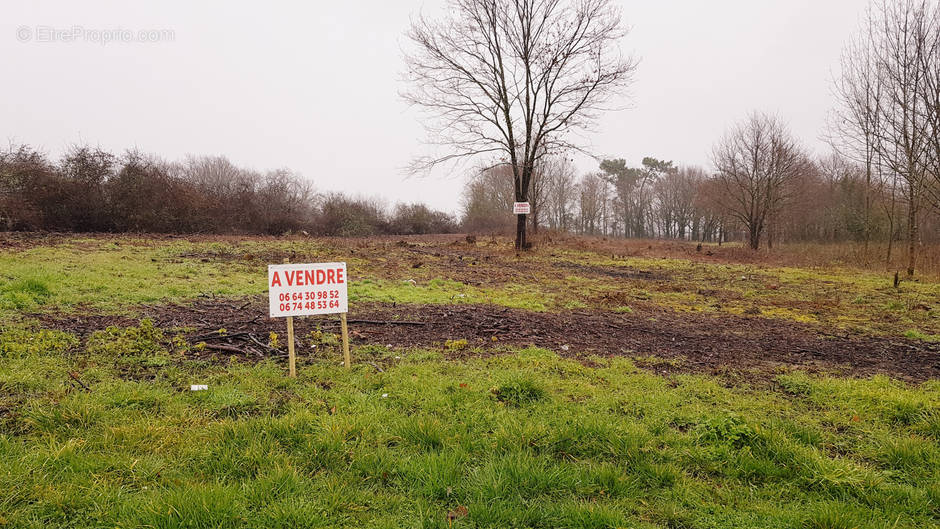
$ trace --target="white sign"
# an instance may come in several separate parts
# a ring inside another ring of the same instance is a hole
[[[317,263],[272,265],[268,265],[269,305],[269,316],[274,317],[299,316],[348,312],[348,297],[346,263]]]
[[[530,204],[527,202],[514,202],[513,207],[513,213],[517,215],[522,214],[530,214]]]

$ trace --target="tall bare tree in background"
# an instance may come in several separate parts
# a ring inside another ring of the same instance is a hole
[[[860,34],[844,53],[842,75],[836,85],[841,104],[836,121],[838,135],[845,150],[857,160],[865,163],[868,176],[876,168],[899,178],[903,186],[907,210],[908,276],[914,276],[916,261],[920,211],[924,198],[940,205],[940,192],[937,163],[940,147],[938,116],[940,104],[940,7],[927,0],[879,0],[869,12]]]
[[[876,144],[879,156],[888,169],[901,176],[906,185],[908,214],[908,276],[914,276],[918,236],[918,219],[927,173],[931,135],[927,109],[928,101],[923,97],[929,75],[924,66],[927,62],[926,56],[930,51],[928,40],[936,38],[927,27],[931,19],[932,4],[925,0],[903,0],[899,1],[882,1],[869,20],[870,40],[876,63],[876,72],[881,76],[886,94],[879,106],[880,113]]]
[[[925,22],[919,26],[923,34],[920,38],[924,44],[924,51],[921,55],[921,62],[925,75],[921,91],[924,102],[923,109],[925,121],[928,133],[928,142],[926,166],[927,180],[925,187],[928,198],[939,211],[940,209],[940,6],[934,5],[932,13],[925,13]]]
[[[576,170],[570,159],[563,157],[554,157],[546,163],[544,174],[545,197],[542,201],[543,207],[549,228],[559,230],[567,230],[572,228],[573,218],[572,208],[576,193]]]
[[[450,160],[481,155],[495,155],[511,168],[515,201],[527,201],[533,173],[541,157],[580,147],[569,138],[572,131],[592,126],[604,105],[630,82],[637,63],[621,56],[617,41],[625,35],[619,10],[607,0],[450,0],[446,18],[432,21],[421,17],[414,21],[407,35],[414,47],[405,57],[410,88],[402,97],[427,111],[432,118],[428,126],[433,143],[447,148],[446,153],[416,161],[415,169],[428,168]],[[526,249],[526,216],[517,216],[516,248]]]
[[[465,185],[461,202],[462,208],[462,224],[466,230],[474,232],[508,232],[512,221],[511,212],[514,195],[510,167],[503,165],[482,168],[472,174]]]
[[[537,233],[540,223],[546,224],[545,218],[551,215],[551,206],[554,201],[557,205],[559,200],[558,193],[570,191],[565,188],[565,178],[574,178],[574,169],[569,159],[564,156],[548,156],[540,159],[533,172],[529,195],[531,206],[531,212],[530,217],[532,233]],[[560,200],[570,200],[570,197],[565,197]],[[547,225],[554,228],[550,220]]]
[[[606,218],[608,182],[599,173],[590,173],[583,176],[578,188],[578,210],[579,214],[578,221],[580,233],[589,235],[606,234],[605,224]]]
[[[748,232],[748,241],[750,248],[757,250],[768,224],[786,201],[792,191],[791,184],[804,168],[806,161],[805,155],[783,123],[776,118],[755,112],[743,122],[733,127],[713,149],[713,162],[717,170],[716,178],[722,194],[718,199],[729,213],[743,224]]]
[[[528,195],[530,206],[530,214],[527,215],[531,229],[532,234],[537,234],[539,227],[539,222],[543,212],[543,205],[546,200],[550,180],[548,176],[550,158],[541,158],[533,171],[530,183],[530,189]]]
[[[672,238],[685,239],[687,231],[698,231],[692,229],[696,214],[695,202],[701,180],[705,179],[704,171],[696,167],[682,167],[677,170],[667,172],[655,183],[654,192],[658,206],[656,216],[660,226],[658,231],[666,237]]]
[[[866,250],[871,237],[872,184],[880,167],[877,142],[881,114],[880,107],[884,89],[884,82],[877,66],[870,40],[872,36],[869,32],[865,32],[848,45],[843,52],[841,60],[842,76],[835,81],[835,92],[840,103],[830,119],[829,142],[839,154],[863,165],[867,184],[866,189],[864,217],[864,239]]]

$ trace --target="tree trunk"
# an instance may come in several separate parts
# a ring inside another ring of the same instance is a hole
[[[892,190],[892,196],[891,205],[887,216],[889,229],[888,236],[888,243],[885,261],[886,268],[891,269],[891,264],[893,245],[896,235],[897,230],[895,226],[896,221],[895,208],[895,198],[894,190]]]
[[[894,231],[893,226],[890,229],[888,240],[886,255],[885,262],[886,268],[891,268],[891,260],[893,247],[894,237]]]
[[[871,210],[871,202],[872,204],[871,193],[872,165],[869,155],[866,159],[866,182],[864,196],[865,203],[864,216],[864,254],[867,263],[869,257],[869,249],[872,229]],[[868,141],[866,136],[866,143]]]
[[[749,247],[753,250],[758,250],[760,241],[760,230],[755,226],[753,226],[748,229],[749,243]]]
[[[526,237],[526,215],[522,214],[517,215],[516,239],[515,248],[518,250],[526,250],[528,247]]]
[[[532,163],[528,162],[520,169],[514,167],[514,193],[516,202],[528,202],[528,196],[532,173],[531,171]],[[529,250],[529,245],[527,239],[527,215],[521,213],[517,218],[516,237],[515,246],[517,250]]]
[[[915,270],[916,254],[917,232],[917,215],[916,198],[913,191],[910,194],[911,202],[909,206],[908,231],[908,237],[909,249],[907,273],[909,277],[913,277]]]

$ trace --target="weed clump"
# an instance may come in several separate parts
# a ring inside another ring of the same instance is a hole
[[[530,377],[519,377],[510,379],[491,390],[497,401],[502,402],[508,405],[518,407],[537,402],[545,398],[546,393],[543,387]]]
[[[30,356],[38,354],[51,354],[62,353],[74,347],[79,343],[76,337],[68,333],[44,329],[36,331],[20,328],[0,329],[0,358],[5,357],[9,358]]]
[[[928,414],[922,403],[916,401],[900,400],[888,406],[884,413],[886,419],[895,424],[905,426],[910,426],[919,422]]]
[[[854,529],[865,526],[865,521],[855,512],[851,510],[846,510],[845,506],[840,504],[826,505],[815,508],[804,521],[802,526],[806,529]]]
[[[310,332],[307,336],[311,346],[315,348],[320,347],[331,349],[337,347],[341,344],[341,336],[337,334],[329,332],[324,332],[318,328]]]
[[[448,339],[445,343],[445,348],[450,351],[459,351],[468,348],[468,341],[465,339],[457,339],[459,340]]]
[[[28,278],[11,282],[6,285],[0,286],[0,305],[8,305],[17,310],[21,310],[32,309],[40,305],[50,297],[52,293],[46,282],[33,278]]]
[[[699,424],[697,430],[699,439],[706,442],[729,445],[735,448],[741,448],[751,442],[756,436],[756,432],[744,420],[737,416],[733,415],[724,415],[709,418]]]
[[[122,328],[110,325],[106,330],[93,333],[89,339],[86,349],[89,353],[112,357],[131,356],[154,356],[166,352],[163,346],[164,340],[164,335],[162,331],[154,326],[150,319],[143,319],[138,327],[130,327]]]
[[[813,386],[808,378],[801,374],[794,375],[777,376],[776,381],[785,393],[794,396],[810,396],[813,392]]]

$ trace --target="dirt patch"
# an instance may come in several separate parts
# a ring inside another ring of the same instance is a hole
[[[556,267],[575,271],[582,274],[600,276],[621,279],[636,279],[653,281],[666,280],[667,276],[663,274],[650,271],[646,271],[627,268],[607,267],[588,265],[561,261],[554,264]]]
[[[860,376],[882,373],[914,382],[940,377],[940,345],[898,338],[894,339],[854,335],[822,335],[807,325],[740,316],[708,316],[647,311],[624,314],[595,311],[540,313],[483,305],[426,305],[356,304],[349,315],[353,345],[371,344],[396,348],[423,347],[440,348],[453,358],[483,354],[499,354],[504,346],[533,345],[550,349],[566,357],[585,358],[591,355],[634,357],[653,370],[715,373],[756,372],[768,376],[788,367]],[[285,321],[268,319],[265,298],[240,299],[201,299],[190,304],[146,307],[140,311],[162,328],[187,327],[193,329],[185,337],[192,343],[204,341],[212,346],[206,353],[227,355],[240,354],[250,358],[282,355],[284,347],[270,348],[270,332],[285,336]],[[296,318],[295,325],[299,349],[307,354],[318,346],[315,331],[338,332],[338,319],[328,317]],[[68,320],[43,319],[46,326],[68,330],[82,336],[108,325],[126,323],[124,318],[86,315]],[[447,341],[467,340],[467,348],[458,350],[444,346]],[[216,332],[225,328],[225,337]],[[649,357],[673,361],[661,362]]]
[[[64,240],[64,236],[55,234],[36,233],[26,232],[8,232],[0,231],[0,251],[7,250],[20,250],[40,246],[57,244]]]
[[[27,314],[28,317],[38,320],[41,326],[68,332],[83,340],[89,337],[93,332],[106,329],[111,326],[122,327],[135,326],[140,323],[138,319],[115,315],[97,314],[87,309],[78,309],[69,317],[59,314],[39,313]]]
[[[735,370],[772,372],[782,365],[860,375],[880,373],[916,381],[940,377],[940,346],[900,339],[893,340],[860,336],[821,336],[807,326],[763,319],[731,316],[713,317],[680,314],[584,312],[538,313],[488,306],[453,305],[449,306],[397,307],[375,305],[356,309],[356,317],[376,321],[402,320],[424,322],[423,326],[391,325],[356,325],[366,342],[404,346],[438,346],[448,340],[466,339],[468,344],[488,348],[498,345],[533,345],[554,350],[563,356],[580,357],[591,355],[644,357],[651,356],[682,361],[668,364],[679,370],[714,373]],[[473,353],[451,352],[451,356]]]

